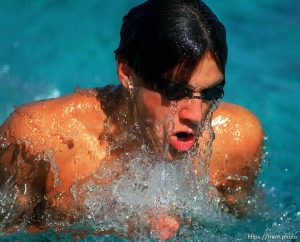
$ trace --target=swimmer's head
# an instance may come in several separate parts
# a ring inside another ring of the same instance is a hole
[[[127,63],[144,82],[150,82],[162,78],[167,72],[172,71],[177,65],[176,75],[177,79],[186,80],[192,72],[197,64],[207,52],[210,52],[222,73],[225,77],[225,68],[227,56],[226,32],[223,25],[209,8],[202,1],[196,0],[149,0],[144,3],[135,7],[123,18],[123,22],[119,47],[115,50],[116,58]]]

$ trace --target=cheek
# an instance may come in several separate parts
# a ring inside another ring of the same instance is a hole
[[[136,101],[137,111],[139,115],[139,118],[148,123],[150,122],[152,123],[156,123],[160,121],[165,115],[167,108],[168,107],[162,106],[162,99],[160,94],[146,89],[143,89],[138,91],[136,97]]]

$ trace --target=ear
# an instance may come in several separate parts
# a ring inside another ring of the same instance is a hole
[[[117,72],[118,78],[124,88],[129,89],[133,87],[132,78],[133,71],[124,60],[123,58],[119,57],[118,56],[116,60],[117,68]]]

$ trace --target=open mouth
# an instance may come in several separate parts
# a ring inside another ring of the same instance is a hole
[[[172,146],[174,148],[179,151],[186,151],[190,149],[191,149],[195,142],[195,137],[193,132],[191,131],[181,131],[175,133],[170,136],[170,143]]]

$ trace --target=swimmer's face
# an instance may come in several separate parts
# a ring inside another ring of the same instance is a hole
[[[141,123],[143,134],[151,147],[157,152],[161,152],[166,151],[169,152],[168,157],[174,158],[178,153],[187,151],[192,148],[195,142],[195,134],[198,126],[205,118],[209,110],[211,101],[203,99],[186,97],[176,98],[178,100],[170,100],[170,97],[152,89],[140,85],[136,85],[135,102],[137,117]],[[183,83],[189,90],[194,90],[193,95],[198,97],[207,92],[208,89],[214,88],[213,93],[223,87],[222,85],[224,77],[217,65],[211,54],[207,53],[197,65],[188,80]],[[180,81],[175,79],[176,67],[174,71],[169,73],[165,78],[176,82]],[[141,83],[137,76],[134,76],[134,83]],[[220,97],[219,92],[216,95]],[[165,151],[166,145],[169,145]]]

